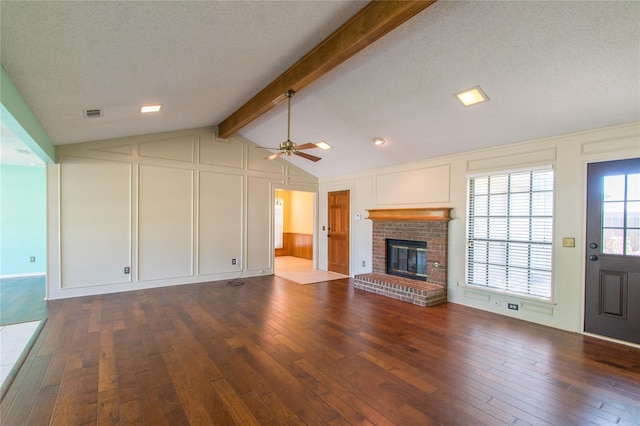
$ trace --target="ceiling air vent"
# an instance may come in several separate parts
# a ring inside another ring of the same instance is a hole
[[[103,110],[101,109],[88,109],[84,111],[84,114],[85,118],[98,118],[103,117]]]

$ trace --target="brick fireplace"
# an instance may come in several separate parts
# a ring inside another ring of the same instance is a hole
[[[373,220],[372,273],[356,275],[354,279],[354,286],[360,289],[413,303],[422,306],[432,306],[446,302],[447,298],[448,228],[448,223],[450,219],[450,208],[423,208],[421,209],[398,209],[370,210],[368,219]],[[387,274],[387,264],[386,260],[387,244],[388,239],[407,240],[426,242],[427,248],[427,256],[426,281],[407,278]]]

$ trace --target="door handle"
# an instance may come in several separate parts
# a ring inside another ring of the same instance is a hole
[[[598,260],[598,256],[596,255],[590,255],[589,258],[589,260],[593,261],[597,261]]]

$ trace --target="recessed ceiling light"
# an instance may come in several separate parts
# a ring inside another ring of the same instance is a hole
[[[374,143],[374,144],[380,146],[378,145],[383,145],[386,141],[382,138],[378,137],[373,139]]]
[[[472,88],[456,94],[457,98],[462,102],[464,106],[470,106],[479,103],[484,102],[490,100],[478,85]]]
[[[326,150],[332,148],[332,146],[327,143],[327,142],[323,140],[315,144],[318,147],[324,150]]]
[[[162,108],[163,104],[155,104],[151,105],[144,105],[140,107],[140,113],[144,113],[159,112]]]

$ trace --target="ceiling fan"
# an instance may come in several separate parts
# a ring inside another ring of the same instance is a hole
[[[296,91],[289,89],[285,93],[288,99],[288,115],[287,136],[287,140],[280,143],[278,148],[265,148],[268,149],[277,149],[279,152],[269,155],[266,159],[272,160],[283,155],[290,156],[293,154],[314,162],[321,160],[321,158],[316,156],[305,153],[300,151],[319,147],[313,143],[307,143],[300,145],[298,145],[290,140],[290,123],[291,103],[291,99],[295,92]]]

